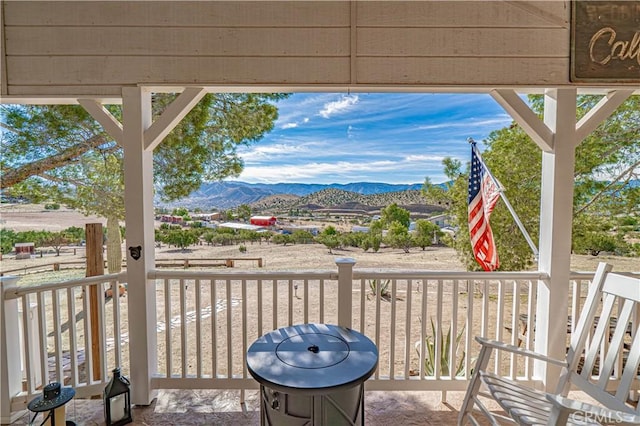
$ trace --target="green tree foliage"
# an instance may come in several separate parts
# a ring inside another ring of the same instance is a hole
[[[69,244],[71,240],[66,236],[64,232],[52,232],[42,242],[43,246],[48,246],[52,247],[55,251],[57,256],[59,256],[62,246]]]
[[[620,244],[625,236],[617,235],[613,240],[606,238],[595,238],[591,233],[610,236],[614,233],[611,223],[618,217],[638,217],[640,202],[640,187],[628,184],[633,180],[638,179],[637,170],[640,163],[640,97],[634,96],[626,102],[604,123],[576,148],[574,199],[573,204],[573,247],[582,250],[588,250],[587,246],[612,248],[607,242],[616,241]],[[485,162],[493,174],[505,188],[505,193],[535,243],[539,237],[539,224],[542,152],[518,125],[514,125],[492,132],[485,142],[486,147],[481,150]],[[502,201],[498,201],[490,221],[500,258],[501,270],[520,270],[529,268],[534,261],[531,249]],[[467,201],[468,170],[452,167],[446,170],[447,176],[452,182],[448,195],[451,206],[449,210],[453,223],[459,230],[453,245],[467,269],[476,270],[480,269],[473,257],[468,234]],[[592,96],[583,96],[578,98],[578,118],[582,117],[600,98]],[[542,113],[541,97],[531,97],[533,110]]]
[[[0,253],[6,254],[12,251],[15,243],[19,241],[17,241],[18,236],[16,232],[12,230],[1,228],[0,231]]]
[[[271,241],[275,244],[282,244],[284,247],[288,244],[292,244],[293,240],[292,235],[288,234],[285,234],[277,233],[272,236]]]
[[[73,227],[66,228],[63,232],[68,239],[72,242],[76,244],[80,244],[81,241],[85,239],[85,230],[84,228],[72,226]]]
[[[166,231],[161,234],[161,241],[169,245],[172,245],[181,248],[184,252],[189,246],[198,242],[198,235],[191,230],[187,229],[171,229]]]
[[[440,230],[439,226],[432,222],[424,219],[420,219],[416,221],[416,226],[415,231],[413,235],[413,240],[415,245],[419,247],[423,250],[427,247],[433,245],[434,238],[437,242],[442,233]]]
[[[398,221],[395,221],[390,224],[387,234],[384,239],[385,244],[394,248],[398,248],[402,249],[405,253],[409,253],[410,249],[413,245],[413,240],[409,233],[408,228]]]
[[[331,254],[333,253],[332,250],[341,246],[341,241],[340,236],[337,230],[332,226],[328,226],[315,238],[317,242],[326,246]]]
[[[407,228],[409,227],[410,223],[410,212],[407,210],[398,206],[395,202],[386,207],[381,210],[381,222],[388,227],[394,222],[398,222]]]
[[[304,230],[296,230],[291,234],[292,240],[295,244],[308,244],[314,241],[314,237],[312,233],[308,231]]]
[[[237,217],[245,221],[249,221],[251,217],[252,213],[252,211],[251,207],[247,204],[240,204],[236,209]]]

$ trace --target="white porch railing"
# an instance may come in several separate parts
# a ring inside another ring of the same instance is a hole
[[[537,284],[546,277],[539,272],[485,273],[353,269],[353,260],[338,260],[338,271],[264,272],[185,271],[152,270],[148,278],[156,280],[157,363],[151,385],[155,389],[207,388],[212,389],[257,389],[257,384],[248,374],[245,363],[245,353],[252,342],[267,331],[294,324],[314,322],[341,324],[363,332],[377,344],[380,354],[378,370],[366,384],[367,390],[465,390],[477,352],[473,336],[482,335],[533,348],[533,331]],[[1,367],[14,370],[14,376],[2,381],[1,395],[11,395],[11,412],[22,409],[40,391],[42,383],[56,380],[74,387],[80,397],[101,393],[114,367],[119,365],[126,376],[129,371],[128,331],[146,324],[128,324],[126,298],[105,299],[104,291],[98,291],[98,336],[92,333],[88,295],[90,286],[111,287],[115,295],[119,282],[126,281],[126,274],[95,277],[34,287],[17,287],[3,282],[1,317],[10,343],[2,347]],[[494,360],[495,371],[519,380],[532,381],[533,366],[518,364],[512,357]],[[591,273],[573,274],[568,314],[576,318]],[[90,355],[92,344],[100,344],[102,358],[97,366]],[[447,346],[447,333],[461,338]],[[460,367],[457,375],[446,371],[448,365]],[[386,287],[387,293],[374,292],[375,284]]]

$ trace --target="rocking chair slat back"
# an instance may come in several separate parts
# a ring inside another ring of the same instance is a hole
[[[568,368],[566,373],[559,383],[558,393],[565,394],[571,384],[607,407],[626,412],[635,412],[626,402],[638,375],[638,366],[640,362],[640,333],[636,333],[640,299],[640,287],[636,278],[609,272],[612,266],[605,264],[600,264],[586,300],[567,355]]]

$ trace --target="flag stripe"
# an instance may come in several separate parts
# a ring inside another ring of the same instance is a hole
[[[498,255],[489,221],[490,216],[500,196],[500,189],[491,177],[489,172],[477,156],[475,149],[475,143],[472,143],[471,168],[469,178],[468,219],[471,243],[475,259],[485,271],[493,271],[499,267]]]

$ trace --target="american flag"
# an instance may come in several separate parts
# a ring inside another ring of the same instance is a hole
[[[471,169],[469,179],[468,214],[469,227],[472,247],[475,258],[485,271],[493,271],[499,267],[498,255],[489,221],[490,216],[500,196],[500,189],[476,153],[475,143],[471,143]]]

